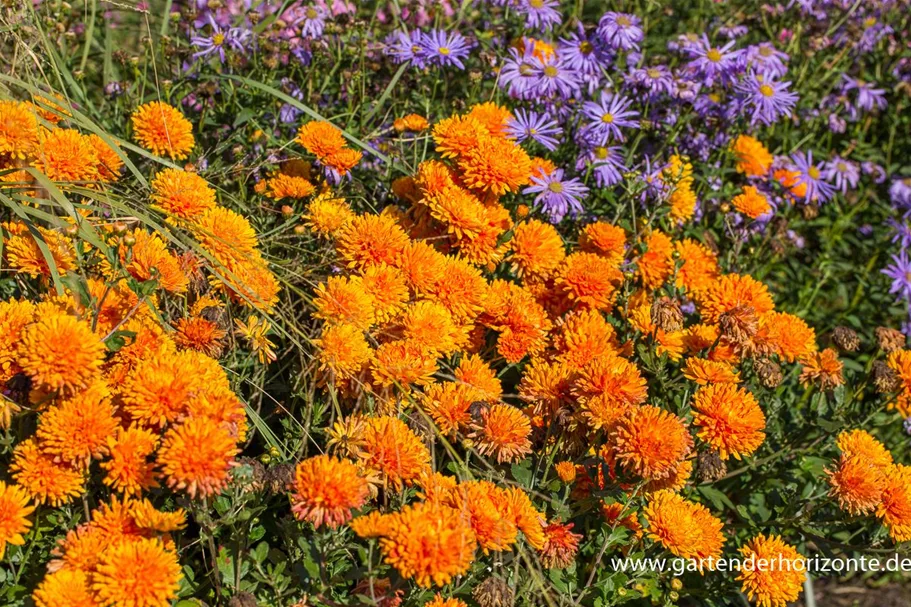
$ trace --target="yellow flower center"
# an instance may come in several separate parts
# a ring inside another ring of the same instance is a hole
[[[716,63],[720,61],[722,57],[721,53],[717,48],[712,48],[706,53],[706,57],[711,61]]]
[[[766,46],[760,47],[759,52],[760,56],[768,57],[772,55],[774,49],[770,47]]]
[[[603,123],[610,124],[614,122],[614,116],[610,113],[607,113],[603,114],[601,119]]]
[[[763,96],[768,97],[772,97],[776,91],[768,84],[764,84],[759,87],[759,91]]]
[[[651,78],[659,78],[661,75],[661,71],[656,68],[649,68],[647,71],[648,76]]]
[[[594,47],[589,41],[584,41],[579,45],[579,49],[583,54],[587,55],[593,52]]]
[[[558,74],[558,70],[555,66],[548,65],[544,70],[544,74],[549,77],[554,77]]]
[[[532,67],[531,65],[526,63],[522,63],[519,67],[519,73],[524,76],[530,75],[532,72]]]
[[[543,7],[544,5],[544,0],[529,0],[529,4],[532,8],[539,9]]]
[[[597,158],[601,160],[606,159],[608,155],[608,151],[606,147],[598,146],[594,149],[594,153]]]
[[[848,168],[846,164],[844,162],[841,162],[837,163],[837,168],[839,172],[846,172]]]
[[[448,56],[450,53],[450,49],[447,47],[441,47],[437,50],[441,55]]]
[[[562,183],[558,182],[551,182],[548,186],[549,191],[558,194],[563,192],[563,187]]]
[[[316,19],[319,15],[316,9],[312,7],[308,7],[306,11],[305,12],[306,17],[309,19]]]
[[[816,167],[810,167],[807,172],[808,176],[815,180],[820,178],[821,174],[818,168]]]
[[[225,39],[225,35],[222,33],[215,33],[212,38],[214,45],[218,46],[222,45]]]
[[[621,15],[616,20],[617,25],[621,27],[627,27],[631,25],[631,22],[629,18]]]

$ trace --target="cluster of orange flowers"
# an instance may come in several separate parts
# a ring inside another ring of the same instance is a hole
[[[149,206],[164,215],[169,226],[185,230],[199,245],[198,253],[172,253],[169,234],[98,217],[87,203],[51,228],[18,221],[4,224],[4,266],[20,274],[24,290],[37,296],[0,302],[0,384],[10,396],[0,400],[0,428],[7,429],[20,417],[36,416],[36,432],[16,444],[10,469],[13,485],[0,482],[0,555],[8,544],[21,545],[31,525],[29,518],[37,505],[61,507],[91,492],[90,478],[99,477],[113,496],[61,542],[47,576],[32,596],[39,607],[124,605],[165,606],[175,597],[181,575],[175,545],[169,534],[184,526],[184,512],[160,512],[143,496],[161,486],[199,500],[220,493],[227,484],[248,425],[243,404],[232,391],[226,374],[217,361],[228,333],[217,318],[230,300],[268,311],[277,300],[278,284],[258,249],[257,236],[247,219],[217,204],[215,190],[198,174],[168,167],[151,178]],[[0,102],[0,166],[21,167],[0,189],[39,210],[57,190],[78,197],[77,183],[89,190],[100,190],[120,176],[124,155],[97,137],[58,126],[68,115],[57,105],[52,112],[29,102]],[[184,159],[194,145],[189,123],[173,108],[160,102],[141,106],[132,117],[137,141],[155,153]],[[274,357],[267,336],[268,322],[252,316],[238,327],[263,360]],[[164,310],[170,310],[171,327],[162,321]]]
[[[891,454],[885,446],[864,430],[854,430],[840,434],[837,441],[841,456],[835,467],[827,471],[832,494],[843,509],[853,515],[868,515],[874,513],[888,529],[891,536],[895,542],[911,541],[911,466],[895,463]]]
[[[392,189],[407,207],[387,207],[379,214],[355,214],[342,199],[325,192],[311,202],[305,218],[312,231],[331,239],[345,271],[315,288],[314,315],[325,323],[317,343],[325,382],[355,403],[374,408],[382,416],[350,418],[337,442],[355,445],[347,464],[359,469],[358,487],[334,514],[320,513],[311,494],[320,476],[308,472],[293,499],[302,518],[341,524],[366,503],[376,482],[397,489],[416,482],[425,499],[394,514],[371,513],[352,522],[358,535],[380,538],[386,560],[422,584],[445,581],[468,566],[464,551],[426,558],[427,542],[405,542],[432,528],[474,550],[468,527],[482,549],[503,545],[486,543],[474,507],[489,500],[500,517],[514,523],[514,514],[496,497],[511,489],[447,480],[428,470],[424,455],[389,471],[370,462],[362,447],[364,428],[394,423],[388,415],[414,408],[434,422],[437,439],[464,446],[499,463],[521,461],[536,447],[557,449],[558,454],[587,462],[558,461],[555,471],[579,496],[617,484],[628,491],[626,500],[602,503],[605,519],[642,533],[632,494],[644,495],[648,505],[641,511],[648,536],[675,554],[695,558],[720,557],[725,540],[721,522],[704,507],[679,495],[691,475],[697,451],[724,460],[752,455],[764,443],[766,417],[755,396],[741,383],[747,373],[771,388],[781,382],[781,365],[801,363],[800,382],[827,391],[843,383],[842,366],[834,349],[818,350],[815,331],[795,315],[777,311],[766,286],[748,275],[722,273],[715,253],[704,244],[644,226],[635,235],[602,220],[585,225],[572,249],[551,225],[526,216],[521,206],[514,215],[503,205],[502,195],[516,192],[535,172],[553,170],[544,159],[533,159],[502,133],[509,112],[488,102],[433,126],[433,138],[442,159],[422,162],[415,175],[397,180]],[[647,382],[633,355],[643,345],[693,385],[692,397],[675,412],[650,404]],[[762,604],[781,605],[797,596],[804,576],[752,571],[740,577],[745,589]],[[682,221],[691,215],[692,166],[676,156],[661,177],[672,186],[671,216]],[[740,170],[768,170],[768,153],[758,141],[743,137],[734,147]],[[802,558],[779,538],[759,536],[742,550]],[[506,403],[496,367],[521,364],[517,399]],[[733,206],[754,218],[768,210],[746,190]],[[889,524],[894,531],[911,521],[911,511],[896,509]],[[450,496],[469,489],[480,496],[460,503]],[[542,563],[571,562],[573,550]],[[541,551],[544,546],[519,524],[529,543]],[[690,301],[697,314],[690,320],[680,308]],[[565,527],[552,536],[574,538]],[[444,508],[462,507],[461,519]],[[384,453],[400,442],[389,438]],[[412,435],[402,422],[398,433]],[[411,566],[421,558],[426,570]]]

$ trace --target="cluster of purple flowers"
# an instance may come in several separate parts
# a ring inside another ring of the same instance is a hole
[[[443,30],[433,30],[425,34],[418,30],[413,30],[409,33],[398,31],[392,33],[385,39],[386,49],[385,53],[398,63],[410,62],[415,68],[424,68],[429,66],[454,67],[465,69],[463,60],[467,58],[473,45],[469,40],[457,32],[447,32]]]
[[[882,272],[891,279],[890,293],[895,294],[899,302],[908,308],[908,320],[903,327],[903,332],[907,335],[911,335],[911,259],[907,250],[911,244],[911,178],[893,178],[889,190],[889,196],[892,207],[896,212],[899,218],[890,220],[889,225],[893,231],[892,242],[899,245],[899,251],[891,256],[891,262]]]

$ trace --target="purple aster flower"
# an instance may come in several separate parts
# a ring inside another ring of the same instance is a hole
[[[191,44],[201,50],[193,54],[192,58],[196,59],[209,56],[213,54],[217,54],[221,63],[226,61],[225,46],[240,52],[245,52],[244,42],[250,38],[251,32],[237,28],[225,29],[218,25],[209,14],[209,24],[212,29],[209,37],[197,36],[191,37]]]
[[[124,88],[122,82],[118,81],[109,81],[104,87],[104,91],[107,96],[111,98],[115,98],[121,96],[124,92]]]
[[[579,155],[576,162],[576,170],[582,172],[590,166],[593,172],[596,184],[600,187],[611,187],[621,182],[623,173],[627,171],[624,161],[623,149],[618,146],[609,147],[603,146],[593,146]]]
[[[887,108],[887,101],[885,97],[886,89],[874,88],[872,84],[865,81],[844,76],[844,80],[842,88],[843,93],[853,90],[856,91],[856,98],[855,102],[856,106],[867,111],[871,111],[875,109],[881,110]]]
[[[866,161],[861,164],[861,169],[864,174],[872,177],[874,183],[879,184],[884,183],[887,177],[886,173],[883,167],[875,163],[868,161]]]
[[[607,46],[615,50],[639,50],[639,44],[644,38],[644,33],[640,26],[641,20],[636,16],[632,14],[613,12],[607,12],[601,17],[597,30],[598,34]]]
[[[893,230],[893,234],[891,238],[892,243],[898,243],[904,249],[911,245],[911,225],[906,218],[900,222],[891,218],[887,221],[887,225]]]
[[[744,81],[737,86],[737,90],[745,96],[745,103],[753,109],[751,124],[761,123],[767,125],[773,124],[782,116],[790,115],[791,111],[799,99],[798,95],[789,91],[790,81],[779,82],[770,74],[753,74],[747,76]]]
[[[455,66],[464,71],[465,67],[462,60],[468,57],[471,45],[466,38],[457,32],[446,32],[442,30],[433,30],[422,38],[422,44],[430,63],[444,67],[449,66]]]
[[[385,54],[391,57],[395,63],[403,63],[409,60],[415,68],[421,69],[425,67],[428,61],[427,51],[423,45],[423,35],[420,31],[414,30],[409,34],[399,31],[394,32],[388,35],[385,40]]]
[[[718,33],[729,40],[734,40],[747,34],[749,30],[745,25],[735,25],[733,26],[726,26],[719,28]]]
[[[319,38],[323,35],[327,13],[325,9],[318,6],[312,5],[303,9],[300,21],[301,29],[300,35],[304,37]]]
[[[507,134],[518,142],[522,142],[532,139],[551,151],[557,148],[558,142],[555,136],[559,134],[561,130],[557,123],[550,119],[546,115],[527,111],[523,109],[517,109],[514,117],[507,122]]]
[[[902,179],[894,178],[889,188],[889,192],[891,204],[896,208],[906,210],[911,209],[911,178],[906,178]]]
[[[675,87],[675,83],[671,73],[667,67],[662,65],[631,69],[630,80],[640,86],[646,89],[653,94],[661,94],[659,93],[673,94]]]
[[[790,57],[785,53],[776,49],[772,43],[768,42],[764,42],[757,45],[752,45],[745,50],[747,64],[756,72],[770,74],[780,78],[787,72],[787,63]]]
[[[562,16],[559,10],[559,3],[555,0],[520,0],[517,11],[525,16],[525,27],[531,29],[539,29],[547,31],[562,23]]]
[[[619,95],[604,93],[598,103],[590,101],[584,103],[582,109],[584,116],[591,120],[584,128],[585,132],[593,137],[598,143],[605,144],[612,139],[623,142],[624,136],[620,127],[633,128],[640,128],[637,120],[639,113],[634,110],[630,110],[631,101]]]
[[[905,419],[903,424],[904,430],[907,434],[911,435],[911,417],[908,417],[910,418]]]
[[[826,180],[833,182],[835,189],[845,194],[849,188],[854,190],[857,186],[860,178],[860,170],[857,164],[837,156],[830,161],[826,163],[823,175]]]
[[[806,190],[805,199],[808,201],[815,201],[821,203],[828,201],[835,194],[835,190],[824,178],[822,164],[814,164],[813,159],[812,152],[803,153],[801,152],[792,153],[791,159],[794,164],[795,170],[799,173],[795,185],[806,185]]]
[[[828,121],[829,129],[834,133],[840,134],[845,132],[847,127],[847,123],[842,117],[837,114],[833,112],[828,115]]]
[[[550,98],[556,95],[563,99],[568,99],[576,95],[580,89],[580,80],[578,72],[571,68],[564,60],[554,57],[545,62],[537,58],[532,57],[531,62],[532,68],[529,86],[535,98]]]
[[[907,300],[911,299],[911,260],[908,256],[906,250],[902,249],[897,255],[891,255],[892,263],[882,270],[882,273],[891,278],[892,282],[889,292]]]
[[[523,194],[536,194],[535,205],[542,208],[543,212],[547,214],[551,223],[558,223],[568,214],[575,216],[584,210],[580,199],[588,194],[588,189],[578,178],[564,179],[564,169],[555,169],[552,173],[538,177],[531,177],[532,185],[523,190]]]
[[[505,61],[499,73],[499,83],[501,87],[507,89],[510,96],[514,98],[525,99],[533,97],[531,85],[534,81],[535,62],[533,42],[526,42],[522,50],[509,48],[510,58]]]
[[[581,25],[578,33],[571,35],[567,38],[561,38],[558,53],[562,60],[571,68],[585,76],[600,76],[601,69],[610,66],[611,56],[600,41],[586,36]]]
[[[731,50],[736,42],[731,40],[721,47],[713,47],[704,33],[699,43],[688,48],[687,52],[693,59],[687,64],[687,68],[700,75],[707,85],[711,85],[718,79],[723,81],[730,78],[738,68],[740,51]]]

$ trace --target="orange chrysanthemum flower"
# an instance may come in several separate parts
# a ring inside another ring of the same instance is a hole
[[[456,598],[444,598],[437,592],[432,599],[424,604],[424,607],[469,607],[466,603],[460,599]]]
[[[768,287],[764,284],[747,275],[727,274],[719,278],[706,292],[700,301],[700,310],[705,322],[717,323],[723,314],[731,312],[738,308],[750,308],[756,316],[761,316],[774,308],[774,304],[768,292]]]
[[[220,388],[227,389],[227,381],[218,363],[207,356],[191,350],[176,351],[167,347],[151,353],[136,365],[119,387],[123,410],[135,421],[146,427],[160,427],[176,421],[184,415],[189,401],[200,394]]]
[[[647,397],[646,383],[637,366],[624,358],[614,355],[604,355],[593,360],[581,369],[573,387],[573,393],[579,400],[583,414],[595,429],[610,428],[632,407],[641,404]]]
[[[881,502],[882,494],[886,484],[885,469],[858,457],[851,457],[843,455],[837,467],[826,471],[831,491],[831,495],[837,499],[841,508],[853,515],[867,514],[875,510]]]
[[[135,496],[146,490],[157,486],[155,464],[148,460],[160,444],[158,434],[136,426],[126,429],[121,428],[116,436],[108,438],[107,447],[109,458],[101,463],[101,468],[105,470],[104,484],[126,496]]]
[[[189,284],[189,280],[182,267],[179,259],[169,251],[163,238],[156,233],[147,232],[140,228],[136,228],[131,234],[132,238],[132,246],[123,245],[120,249],[120,257],[128,272],[135,278],[141,281],[157,280],[162,288],[173,293],[182,293],[186,291]]]
[[[433,139],[437,145],[436,150],[444,158],[455,158],[466,157],[470,152],[478,147],[482,138],[489,137],[489,132],[478,120],[472,117],[453,116],[442,120],[433,126]]]
[[[345,148],[331,154],[323,159],[323,163],[329,168],[333,170],[340,175],[345,175],[355,167],[359,163],[363,156],[362,151]]]
[[[337,250],[350,268],[365,268],[378,263],[393,265],[409,241],[408,236],[389,214],[381,215],[362,215],[354,217],[341,228],[337,235]]]
[[[469,118],[473,118],[483,125],[487,132],[494,137],[505,137],[507,129],[507,123],[512,117],[512,113],[506,108],[498,105],[492,102],[486,102],[473,106],[467,115]]]
[[[182,529],[186,526],[186,513],[182,508],[172,512],[158,511],[148,499],[129,501],[129,512],[135,525],[143,532],[168,533]]]
[[[4,244],[4,252],[11,268],[34,277],[52,277],[52,272],[44,253],[30,232],[13,234]],[[72,242],[57,231],[38,227],[40,238],[46,246],[56,267],[55,272],[59,275],[64,275],[75,269],[75,254]]]
[[[420,241],[409,241],[404,247],[396,259],[394,264],[403,274],[410,289],[416,294],[420,295],[428,292],[438,281],[447,262],[447,258],[430,245]]]
[[[566,256],[563,242],[559,234],[552,225],[536,220],[530,220],[516,226],[511,243],[512,252],[510,258],[517,275],[521,277],[526,276],[538,278],[548,278],[560,264]]]
[[[675,249],[678,256],[683,262],[677,271],[675,284],[693,294],[697,294],[703,292],[713,284],[719,275],[717,256],[705,246],[691,239],[684,239],[675,243]]]
[[[311,154],[322,160],[342,150],[345,146],[345,141],[340,129],[328,122],[322,121],[310,121],[301,126],[295,140]]]
[[[23,332],[27,326],[33,322],[36,308],[29,300],[16,301],[12,299],[8,301],[0,301],[0,381],[4,384],[15,375],[22,372],[18,362],[19,357],[17,347],[21,340]],[[9,428],[9,420],[0,415],[0,428]]]
[[[688,501],[673,491],[665,490],[653,493],[644,511],[648,532],[648,536],[662,545],[672,553],[682,558],[703,560],[720,558],[723,542],[722,522],[713,516],[703,505]],[[700,570],[709,564],[700,562]]]
[[[470,524],[480,546],[486,555],[491,551],[508,551],[516,542],[518,530],[514,517],[510,516],[508,495],[505,491],[488,481],[466,481],[453,488],[441,497],[443,504],[449,506],[462,513]]]
[[[322,370],[330,371],[336,378],[344,380],[355,377],[371,359],[372,351],[364,336],[363,330],[346,322],[325,327],[319,339],[314,340],[315,345],[319,348],[319,356]]]
[[[843,363],[839,360],[837,352],[831,348],[827,348],[823,351],[810,353],[799,359],[802,368],[799,380],[803,386],[815,384],[822,390],[826,391],[831,390],[843,384]]]
[[[16,485],[8,485],[0,480],[0,558],[4,557],[6,545],[23,546],[25,542],[24,535],[32,525],[27,517],[36,509],[28,505],[29,499],[28,494],[20,487]]]
[[[421,132],[428,129],[430,125],[426,118],[418,114],[413,113],[397,119],[394,122],[394,127],[396,131],[401,132],[407,131],[410,132]]]
[[[622,281],[622,274],[614,262],[598,255],[590,253],[573,253],[565,259],[558,271],[556,283],[569,299],[591,308],[598,310],[610,311],[615,297],[617,285]]]
[[[460,511],[440,504],[427,502],[405,506],[401,511],[390,516],[380,544],[386,562],[396,568],[404,579],[412,579],[421,587],[429,587],[433,584],[441,586],[449,583],[453,577],[467,572],[473,561],[477,543],[474,532]]]
[[[496,404],[486,411],[482,412],[480,421],[471,425],[473,432],[469,435],[481,455],[489,455],[495,457],[498,462],[514,462],[531,452],[531,443],[529,439],[531,432],[530,420],[522,411],[512,406],[501,404]]]
[[[324,524],[333,529],[351,520],[351,511],[363,507],[369,496],[370,490],[366,479],[361,476],[357,466],[350,462],[327,455],[320,455],[304,460],[298,464],[295,471],[294,491],[291,497],[292,511],[298,519],[308,521],[318,528]]]
[[[73,391],[87,387],[99,376],[105,350],[103,343],[92,331],[88,324],[68,315],[55,314],[43,318],[25,328],[19,348],[19,365],[35,384],[49,391],[60,390]]]
[[[563,569],[569,567],[574,561],[578,552],[579,543],[583,536],[572,532],[573,524],[563,524],[555,521],[544,527],[545,541],[544,547],[539,552],[542,565],[549,569]]]
[[[217,323],[200,316],[195,316],[188,318],[181,318],[175,324],[174,340],[180,347],[197,351],[210,357],[217,358],[221,355],[223,344],[221,340],[225,337],[226,333]]]
[[[40,504],[46,503],[55,507],[68,503],[83,492],[84,485],[83,473],[63,462],[55,463],[51,457],[41,452],[38,444],[33,438],[19,444],[14,451],[13,462],[10,469],[17,484],[36,502]]]
[[[887,468],[893,464],[893,457],[883,444],[865,430],[857,429],[840,433],[837,439],[837,445],[845,457],[856,457],[866,461],[881,469]]]
[[[666,411],[654,406],[646,405],[636,407],[619,420],[611,435],[616,458],[626,471],[646,479],[658,479],[665,478],[673,472],[677,464],[689,455],[693,446],[693,441],[683,420]]]
[[[697,358],[689,358],[683,370],[683,375],[688,379],[700,385],[729,383],[738,384],[741,380],[739,373],[732,368],[730,364],[723,362],[719,362]]]
[[[364,289],[373,300],[373,308],[377,322],[383,323],[393,319],[402,309],[408,298],[408,287],[405,283],[405,278],[399,270],[383,263],[371,266],[365,270],[362,276],[362,282]]]
[[[476,190],[498,196],[511,192],[517,192],[520,187],[529,183],[531,174],[531,159],[521,147],[507,140],[487,137],[481,140],[459,163],[466,185]]]
[[[509,516],[524,535],[529,544],[537,550],[543,549],[546,539],[544,532],[544,526],[545,520],[542,514],[536,510],[528,495],[518,487],[511,487],[505,490],[506,498],[506,506]]]
[[[101,607],[90,585],[91,578],[89,573],[77,569],[66,568],[48,573],[31,596],[37,607]]]
[[[120,422],[115,418],[109,390],[106,384],[98,382],[47,410],[40,418],[37,434],[42,450],[58,461],[87,466],[92,458],[100,458],[107,450],[107,441],[115,432]]]
[[[593,360],[599,357],[620,352],[615,329],[607,322],[598,310],[579,310],[566,315],[562,320],[558,334],[553,336],[555,349],[560,352],[558,359],[566,363],[574,369],[578,370]]]
[[[570,484],[575,481],[577,474],[576,465],[570,461],[561,461],[554,464],[554,469],[561,481],[565,483]]]
[[[414,184],[419,191],[416,197],[412,202],[418,202],[423,199],[439,195],[448,188],[459,185],[457,177],[452,169],[447,165],[442,162],[435,160],[425,160],[419,164],[414,179]]]
[[[333,195],[327,191],[316,196],[309,204],[303,217],[306,226],[318,234],[325,236],[332,236],[342,228],[349,221],[356,216],[344,199]]]
[[[802,198],[806,196],[807,190],[807,184],[802,181],[799,172],[782,168],[778,169],[773,172],[773,178],[776,180],[795,197]]]
[[[195,173],[173,168],[165,168],[154,177],[150,185],[152,189],[150,197],[153,203],[154,207],[172,216],[182,219],[193,219],[216,206],[216,197],[214,189],[209,185],[207,181]]]
[[[430,384],[424,390],[420,397],[421,407],[428,413],[443,435],[452,436],[462,427],[468,424],[471,419],[470,407],[475,402],[476,392],[469,386],[452,382]]]
[[[750,392],[731,383],[708,384],[698,390],[693,397],[694,423],[699,428],[698,437],[717,451],[722,459],[727,459],[731,456],[739,460],[742,456],[751,454],[761,445],[765,438],[764,430],[766,419],[755,398]]]
[[[437,370],[436,356],[424,347],[408,340],[398,340],[381,344],[376,350],[371,364],[373,379],[377,384],[383,387],[397,386],[406,389],[410,384],[423,385],[430,383],[433,375]]]
[[[84,182],[98,180],[98,156],[90,139],[75,130],[69,129],[55,129],[42,135],[33,165],[52,180],[62,182]]]
[[[320,283],[315,290],[316,297],[313,302],[315,308],[314,317],[324,320],[329,324],[345,323],[353,325],[363,330],[369,329],[375,323],[375,313],[373,297],[365,290],[363,279],[357,276],[330,276],[325,283]]]
[[[86,136],[94,150],[98,160],[96,168],[99,180],[107,182],[111,182],[116,181],[119,177],[124,164],[120,154],[118,152],[119,148],[112,147],[99,136],[93,133]]]
[[[382,474],[384,482],[398,491],[405,485],[411,485],[423,473],[429,471],[430,455],[425,445],[406,424],[397,418],[386,416],[381,416],[368,419],[363,432],[363,462],[367,468],[378,471]]]
[[[234,464],[234,457],[238,452],[234,438],[227,429],[203,418],[191,418],[169,429],[164,435],[157,459],[169,487],[173,489],[185,491],[191,498],[211,496],[219,492],[226,486],[231,468]]]
[[[134,138],[146,149],[159,156],[167,155],[173,160],[181,160],[186,159],[195,144],[191,124],[178,109],[159,101],[154,101],[142,105],[135,110],[131,117],[134,130]]]
[[[736,210],[752,219],[756,219],[770,212],[771,206],[767,198],[753,186],[744,186],[742,193],[733,198],[732,204]]]
[[[194,234],[202,246],[214,256],[220,262],[227,265],[226,260],[238,255],[251,254],[257,246],[257,235],[247,219],[231,210],[216,206],[207,210],[193,220]]]
[[[459,239],[477,237],[485,227],[486,209],[479,199],[470,192],[456,185],[449,185],[438,193],[426,194],[422,202],[430,211],[432,217],[444,225],[447,232]]]
[[[896,402],[891,405],[897,407],[900,413],[906,416],[911,416],[911,351],[902,349],[889,353],[887,360],[887,364],[890,369],[894,371],[900,381],[901,390],[897,397]]]
[[[102,554],[100,562],[92,579],[92,585],[101,603],[105,605],[119,605],[135,607],[166,607],[176,598],[181,576],[181,569],[175,552],[167,549],[159,539],[139,539],[132,542],[126,542],[113,545]]]
[[[761,142],[751,136],[745,135],[740,135],[734,142],[732,146],[732,150],[736,157],[737,161],[736,170],[747,175],[756,177],[763,176],[767,173],[773,162],[773,157]]]
[[[286,198],[299,199],[305,198],[311,195],[316,191],[316,188],[307,178],[281,173],[265,181],[266,195],[275,200],[281,200]]]
[[[454,374],[457,382],[472,389],[477,400],[499,401],[502,394],[502,386],[501,382],[489,365],[483,359],[480,355],[474,354],[462,358]]]
[[[420,301],[408,306],[402,315],[401,320],[404,338],[430,352],[437,355],[448,356],[457,350],[467,339],[463,328],[456,324],[451,313],[441,304],[431,301]]]
[[[38,144],[39,131],[37,118],[25,102],[6,100],[0,100],[0,155],[8,154],[15,159],[23,159],[33,154]]]
[[[481,320],[486,325],[500,333],[497,342],[497,351],[507,362],[516,363],[529,354],[533,356],[544,350],[547,344],[547,336],[552,324],[545,310],[529,291],[516,284],[502,280],[495,280],[490,286],[485,304],[486,308]]]
[[[791,362],[810,355],[817,350],[815,331],[807,325],[805,321],[791,314],[772,311],[764,315],[760,319],[759,337],[771,346],[776,353],[785,361]]]
[[[911,541],[911,466],[901,465],[892,465],[885,473],[886,479],[882,494],[881,500],[877,507],[876,514],[888,528],[892,539],[896,542],[904,542]]]
[[[600,221],[587,225],[582,232],[579,244],[582,251],[595,253],[606,257],[615,263],[619,264],[625,256],[628,236],[624,228]]]
[[[441,273],[428,288],[426,294],[427,298],[437,301],[449,310],[457,321],[462,321],[472,319],[481,311],[487,292],[487,282],[478,270],[462,260],[451,257],[446,257],[441,268]]]
[[[674,262],[673,258],[674,246],[670,238],[661,231],[653,231],[646,239],[644,245],[645,251],[639,258],[637,265],[643,286],[647,289],[655,289],[664,284],[674,271]]]
[[[806,567],[803,556],[792,546],[787,544],[778,536],[767,536],[760,534],[740,549],[744,564],[737,579],[741,582],[743,592],[761,607],[784,607],[798,598],[806,576]],[[754,567],[749,565],[754,562],[758,564]]]

